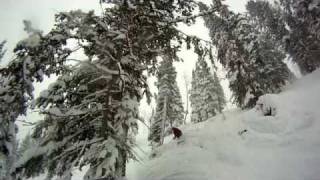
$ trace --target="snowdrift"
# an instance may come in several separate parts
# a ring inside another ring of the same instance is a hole
[[[257,108],[247,111],[235,110],[229,111],[201,123],[188,125],[180,128],[184,131],[183,137],[178,144],[177,140],[167,139],[167,143],[154,151],[155,157],[139,165],[137,177],[127,178],[130,180],[320,180],[320,70],[304,77],[288,87],[280,94],[270,94],[260,97]]]

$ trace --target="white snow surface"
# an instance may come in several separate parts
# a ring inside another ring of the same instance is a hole
[[[261,97],[259,101],[264,107],[246,111],[238,110],[232,110],[224,113],[225,119],[221,114],[204,122],[196,124],[191,124],[181,127],[183,134],[182,139],[176,141],[168,138],[166,144],[158,148],[154,152],[156,156],[136,165],[136,177],[128,177],[128,180],[320,180],[320,69],[311,74],[302,78],[293,84],[289,86],[280,94],[269,94]],[[262,112],[265,107],[270,107],[275,109],[272,116],[263,116]],[[248,130],[240,135],[239,131]]]

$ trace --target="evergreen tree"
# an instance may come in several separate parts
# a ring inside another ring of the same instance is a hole
[[[217,109],[219,113],[222,113],[222,111],[224,108],[226,104],[226,101],[224,91],[220,83],[220,79],[218,77],[216,72],[214,72],[213,75],[213,80],[215,89],[214,93],[218,94],[217,95],[218,100]]]
[[[0,127],[4,127],[0,129],[0,179],[2,179],[6,177],[6,171],[7,171],[6,167],[8,166],[7,164],[9,157],[8,158],[10,147],[11,147],[8,142],[10,142],[8,137],[8,130],[4,129],[6,128],[4,120],[0,118]],[[7,42],[3,41],[0,44],[0,63],[5,53],[4,45]],[[5,80],[5,78],[0,75],[0,91],[3,90],[4,86],[3,84]]]
[[[283,17],[283,13],[281,8],[279,4],[275,2],[273,6],[269,1],[263,0],[251,0],[247,2],[246,7],[247,12],[250,18],[253,23],[260,31],[264,32],[268,32],[270,36],[269,38],[273,38],[274,40],[275,45],[280,46],[283,48],[283,38],[288,35],[289,31],[286,27],[285,18]]]
[[[319,23],[320,11],[320,2],[315,0],[280,0],[280,5],[278,4],[272,5],[266,1],[262,0],[252,0],[248,2],[247,7],[249,14],[272,33],[282,45],[295,63],[299,66],[302,74],[310,73],[320,66],[320,60],[317,58],[320,54],[320,46],[319,31],[320,27]]]
[[[280,1],[284,11],[286,23],[289,27],[289,35],[285,37],[286,48],[288,53],[290,54],[294,62],[298,64],[303,75],[311,72],[320,67],[320,62],[319,58],[320,52],[320,19],[320,2],[316,0],[282,0]]]
[[[33,99],[33,82],[37,81],[42,82],[44,73],[49,74],[60,71],[54,64],[55,60],[63,58],[61,57],[62,52],[70,52],[62,49],[53,49],[61,44],[60,42],[50,43],[51,46],[46,48],[40,48],[39,46],[42,35],[40,31],[32,30],[28,29],[29,36],[25,39],[19,42],[14,50],[15,55],[15,59],[9,63],[7,67],[0,69],[0,125],[1,138],[0,139],[1,152],[5,159],[5,164],[1,178],[8,180],[15,179],[14,175],[16,158],[17,158],[17,144],[16,137],[17,127],[15,124],[15,120],[21,115],[25,115],[26,113],[28,102]],[[45,56],[43,52],[54,55],[56,58]],[[43,41],[44,44],[49,44],[49,41]],[[25,20],[25,25],[28,23]],[[56,52],[60,51],[60,53]]]
[[[155,115],[151,126],[151,130],[150,134],[149,139],[154,145],[158,145],[163,143],[163,139],[165,134],[171,127],[175,127],[183,124],[183,117],[184,112],[183,107],[181,96],[176,80],[176,75],[177,73],[173,65],[172,59],[167,55],[160,64],[157,75],[157,83],[158,93],[156,101],[157,103]]]
[[[192,110],[191,117],[191,121],[195,123],[198,122],[204,121],[214,116],[218,113],[221,112],[225,104],[225,101],[223,91],[221,92],[222,88],[217,77],[212,75],[208,66],[206,62],[202,57],[197,61],[195,69],[192,74],[191,90],[190,97],[191,106]]]
[[[20,164],[25,164],[24,175],[31,176],[34,170],[42,170],[49,167],[49,178],[56,174],[64,178],[71,178],[71,168],[75,166],[84,166],[88,164],[95,164],[100,161],[97,168],[91,167],[87,173],[84,179],[90,179],[98,173],[103,173],[100,169],[105,169],[109,176],[115,176],[110,173],[117,173],[122,174],[122,168],[115,169],[115,165],[120,166],[119,158],[116,154],[124,153],[129,157],[133,157],[131,150],[126,146],[132,146],[133,140],[133,136],[137,130],[136,120],[138,117],[138,104],[135,100],[130,98],[129,94],[123,96],[120,103],[113,99],[109,100],[108,93],[107,84],[113,80],[110,74],[96,68],[93,64],[83,63],[80,67],[61,76],[48,90],[41,93],[40,97],[36,100],[35,105],[41,108],[44,115],[45,113],[45,119],[37,125],[36,130],[33,135],[36,139],[37,143],[34,147],[30,148],[18,162],[18,168]],[[126,137],[122,137],[123,126],[124,122],[128,129]],[[38,154],[32,154],[35,148],[39,149],[48,150]],[[108,119],[109,111],[115,114],[114,120]],[[37,164],[37,166],[32,165]]]
[[[0,44],[0,63],[6,51],[4,48],[6,41],[2,41]]]
[[[11,89],[10,83],[11,79],[2,72],[2,69],[0,69],[0,127],[0,179],[12,180],[11,173],[14,167],[14,163],[16,159],[16,153],[17,143],[16,139],[17,127],[14,122],[14,117],[15,119],[17,114],[15,114],[16,110],[11,107],[10,103],[16,100],[13,98],[20,98],[13,93],[21,93],[15,89]],[[4,48],[6,41],[2,41],[0,44],[0,63],[6,51]]]
[[[32,136],[36,139],[35,146],[26,151],[16,164],[16,171],[22,178],[32,176],[47,171],[49,179],[56,175],[62,178],[70,179],[72,174],[71,170],[77,167],[89,166],[85,179],[110,178],[117,178],[125,176],[127,158],[134,158],[132,151],[133,139],[130,135],[135,133],[138,110],[138,104],[144,93],[150,98],[146,78],[142,73],[146,70],[150,73],[154,73],[157,62],[156,58],[162,54],[168,54],[174,60],[178,59],[177,54],[183,42],[194,45],[195,52],[201,56],[209,52],[209,48],[204,47],[196,37],[190,37],[178,31],[176,27],[179,22],[190,24],[197,16],[213,13],[217,9],[193,16],[192,12],[197,4],[191,0],[185,1],[141,1],[127,0],[125,1],[105,1],[115,5],[107,7],[102,16],[96,16],[93,12],[85,13],[78,11],[65,12],[57,14],[55,27],[46,35],[27,26],[26,30],[32,32],[29,40],[20,42],[15,49],[17,57],[7,68],[1,70],[12,83],[12,87],[2,96],[11,95],[11,91],[17,89],[19,99],[2,106],[1,112],[10,112],[9,106],[18,108],[14,110],[13,123],[18,114],[24,114],[28,104],[33,98],[32,94],[33,90],[32,81],[42,81],[42,75],[56,74],[60,76],[57,81],[35,101],[35,107],[40,109],[46,117],[37,126]],[[72,52],[82,49],[87,60],[80,60],[78,65],[70,66]],[[68,40],[76,40],[78,47],[74,50],[68,49]],[[173,39],[179,43],[172,43]]]
[[[286,84],[291,74],[288,68],[283,62],[285,56],[283,52],[274,46],[273,38],[267,33],[261,33],[259,29],[254,25],[249,17],[244,15],[234,13],[230,11],[226,11],[225,15],[220,17],[215,15],[204,17],[207,27],[209,28],[212,41],[216,44],[218,53],[218,58],[221,63],[226,69],[230,83],[229,87],[233,93],[234,101],[236,104],[243,108],[248,108],[253,107],[260,96],[267,93],[276,93],[280,91],[282,86]],[[202,8],[206,9],[203,5]]]

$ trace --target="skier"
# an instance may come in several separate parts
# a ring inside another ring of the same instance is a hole
[[[182,135],[182,131],[179,129],[175,127],[172,127],[171,129],[174,135],[174,138],[172,139],[179,139]]]

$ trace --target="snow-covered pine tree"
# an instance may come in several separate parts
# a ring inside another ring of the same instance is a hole
[[[126,162],[129,157],[134,158],[131,152],[132,144],[129,133],[136,128],[137,106],[144,93],[149,99],[150,95],[143,71],[154,73],[157,62],[157,57],[162,54],[167,54],[174,59],[178,59],[176,54],[185,40],[189,48],[192,43],[196,53],[202,56],[208,52],[209,48],[204,47],[196,37],[189,37],[179,31],[176,27],[178,22],[192,23],[194,18],[217,11],[218,7],[211,11],[192,16],[192,12],[196,5],[192,0],[182,1],[142,1],[128,0],[124,1],[105,1],[115,5],[107,7],[102,16],[96,16],[93,12],[85,13],[78,11],[64,12],[56,15],[56,25],[47,35],[41,36],[40,41],[34,47],[24,46],[18,48],[19,52],[26,52],[30,49],[38,52],[26,55],[31,60],[42,62],[41,66],[34,66],[44,68],[48,74],[54,72],[60,76],[57,82],[50,87],[36,102],[36,106],[41,108],[42,113],[46,115],[44,120],[38,125],[34,134],[38,145],[28,150],[16,164],[17,171],[24,177],[29,177],[48,170],[48,178],[56,175],[67,179],[71,179],[71,170],[77,167],[90,166],[84,179],[111,178],[116,178],[125,176]],[[75,40],[78,46],[75,50],[82,49],[88,60],[80,61],[78,66],[69,68],[65,65],[73,51],[68,48],[67,40]],[[29,164],[38,164],[38,168]],[[171,43],[174,39],[177,43]]]
[[[184,79],[185,89],[186,95],[185,93],[186,101],[185,105],[186,109],[185,107],[184,123],[184,124],[188,123],[185,121],[187,121],[187,117],[189,113],[189,100],[190,92],[191,78],[189,78],[189,77],[185,72],[183,77]]]
[[[27,167],[23,169],[26,177],[31,176],[36,170],[47,169],[50,177],[58,175],[62,178],[71,178],[71,168],[75,167],[95,164],[100,161],[97,167],[91,167],[87,173],[85,179],[94,179],[94,176],[101,176],[102,170],[105,169],[109,176],[115,176],[110,173],[117,173],[122,174],[123,168],[119,168],[115,169],[115,164],[122,167],[122,163],[127,161],[119,161],[118,154],[124,153],[129,157],[133,157],[131,150],[127,146],[132,145],[134,139],[131,135],[135,133],[137,129],[136,118],[137,120],[138,103],[128,95],[123,96],[120,103],[113,99],[108,102],[108,83],[112,82],[112,78],[110,74],[98,69],[93,65],[97,62],[93,60],[92,64],[83,62],[79,67],[62,76],[46,91],[42,92],[35,105],[41,108],[45,118],[42,122],[38,123],[33,135],[37,141],[37,145],[26,151],[18,162],[18,169],[20,164],[24,164]],[[125,122],[128,128],[126,137],[122,137],[123,128],[122,126]],[[109,119],[109,111],[115,114],[115,119]],[[41,151],[34,151],[38,149]],[[37,164],[37,166],[32,165]]]
[[[179,126],[183,124],[184,113],[182,101],[181,96],[176,80],[176,75],[177,73],[173,65],[173,59],[169,56],[163,56],[163,60],[160,64],[157,75],[157,83],[158,93],[156,101],[157,105],[156,106],[156,110],[151,127],[149,139],[152,145],[162,145],[164,137],[167,131],[172,127]]]
[[[276,1],[273,5],[269,1],[263,0],[251,0],[247,2],[246,7],[247,12],[250,18],[252,23],[261,31],[266,32],[268,32],[270,35],[274,40],[275,45],[280,46],[283,50],[284,48],[283,38],[289,34],[289,32],[286,26],[285,18],[284,18],[282,10],[279,4]]]
[[[0,177],[3,177],[4,171],[3,169],[5,164],[4,162],[5,160],[5,154],[4,154],[2,149],[6,148],[5,147],[2,143],[1,145],[0,156]],[[2,41],[0,44],[0,64],[1,62],[1,61],[5,53],[4,48],[5,41]],[[1,86],[3,81],[3,80],[1,76],[0,77],[0,87],[3,87]],[[0,134],[1,138],[3,138],[2,136],[4,135],[1,135],[5,133],[1,131]]]
[[[275,4],[273,5],[264,0],[252,0],[248,2],[247,7],[248,12],[252,18],[256,19],[263,27],[269,29],[270,31],[277,39],[285,49],[292,59],[300,68],[302,74],[310,73],[320,66],[320,63],[318,57],[320,53],[320,45],[319,30],[320,26],[319,19],[320,15],[319,11],[320,7],[320,2],[315,0],[280,0],[280,4]]]
[[[282,86],[286,84],[291,74],[288,68],[283,62],[285,56],[283,52],[275,47],[268,33],[261,33],[251,22],[250,18],[246,15],[236,14],[230,11],[226,10],[224,16],[220,17],[215,15],[205,17],[206,26],[209,28],[212,40],[217,46],[218,58],[221,63],[226,69],[230,83],[229,87],[233,93],[235,103],[242,108],[248,108],[253,107],[260,96],[267,93],[276,93],[280,91]],[[203,5],[200,7],[206,9]]]
[[[286,23],[290,30],[289,35],[285,37],[286,48],[295,63],[296,62],[299,66],[302,74],[306,74],[311,72],[320,67],[320,61],[319,59],[320,51],[320,3],[318,0],[281,0],[280,3],[283,9],[285,17]]]
[[[284,39],[285,36],[288,36],[289,32],[285,21],[283,15],[282,9],[278,3],[271,4],[270,2],[263,0],[251,0],[246,4],[246,8],[248,13],[248,18],[250,19],[250,23],[258,30],[260,35],[261,35],[262,39],[266,39],[267,43],[264,44],[272,44],[273,48],[277,50],[277,52],[282,52],[283,55],[277,54],[277,58],[281,59],[281,57],[286,54]],[[294,80],[294,75],[290,73],[292,77],[289,78]]]
[[[217,107],[218,107],[217,109],[219,113],[222,113],[222,111],[226,105],[226,101],[224,91],[221,85],[220,78],[219,80],[218,76],[216,72],[213,72],[213,80],[215,89],[214,93],[216,93],[218,98],[218,102]]]
[[[28,102],[33,99],[33,82],[43,80],[43,75],[46,74],[58,73],[63,67],[62,61],[70,51],[68,48],[60,48],[60,45],[65,45],[64,41],[54,41],[54,39],[45,39],[41,40],[43,36],[41,32],[31,28],[31,23],[24,20],[25,28],[29,35],[27,38],[19,42],[14,50],[15,56],[13,60],[5,67],[0,69],[0,121],[1,135],[0,142],[2,154],[5,154],[5,162],[6,164],[1,178],[8,180],[15,179],[14,175],[15,167],[17,143],[16,136],[17,128],[15,124],[16,119],[21,115],[25,115],[28,106]]]
[[[2,41],[1,43],[0,41],[0,64],[1,62],[1,61],[6,51],[5,49],[5,45],[6,41]]]
[[[7,134],[8,131],[4,128],[1,128],[0,131],[0,179],[4,179],[6,176],[6,164],[8,157],[8,138],[6,138]],[[3,40],[0,44],[0,64],[5,52],[4,46],[6,42],[4,41]],[[0,95],[2,90],[3,92],[4,87],[3,84],[5,80],[5,78],[1,76],[1,73],[0,76]],[[0,118],[0,127],[4,127],[5,123],[3,119]]]
[[[195,122],[193,123],[204,121],[214,116],[218,113],[222,111],[224,104],[225,106],[225,101],[223,91],[221,92],[222,88],[218,79],[218,78],[213,76],[207,63],[203,58],[199,58],[196,63],[195,70],[193,70],[192,75],[191,90],[190,97],[190,101],[192,110],[191,117],[191,122]]]
[[[190,91],[190,96],[191,114],[191,122],[195,121],[195,120],[200,118],[196,116],[198,113],[193,114],[193,112],[195,112],[199,111],[200,105],[201,107],[200,94],[202,92],[198,90],[200,89],[192,89],[198,87],[199,84],[198,75],[195,71],[194,69],[192,72],[191,88]]]

